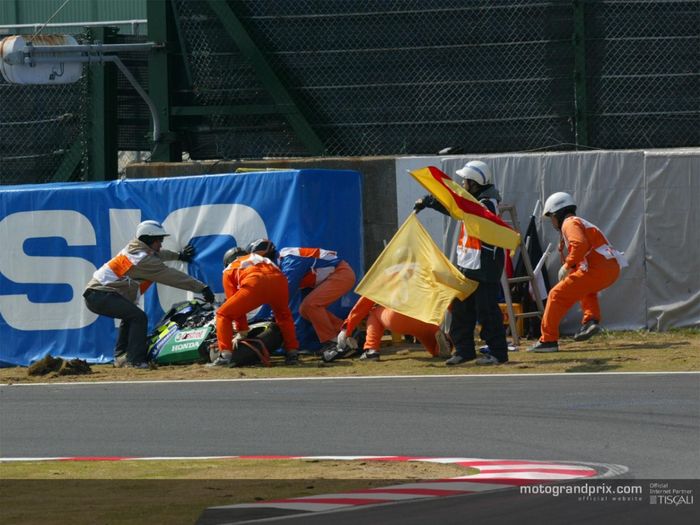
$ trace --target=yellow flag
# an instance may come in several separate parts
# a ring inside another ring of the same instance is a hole
[[[478,284],[462,275],[450,262],[435,244],[415,214],[411,214],[397,232],[358,285],[355,291],[381,305],[413,318],[429,323],[440,324],[451,301],[456,297],[462,300],[474,292]]]

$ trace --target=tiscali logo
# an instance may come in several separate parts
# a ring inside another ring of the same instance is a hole
[[[671,505],[675,506],[693,504],[694,502],[694,497],[691,495],[651,495],[650,498],[650,504],[667,505]]]
[[[688,505],[692,505],[694,501],[693,489],[676,488],[667,482],[654,482],[649,484],[650,504],[655,505],[667,505],[671,506]]]

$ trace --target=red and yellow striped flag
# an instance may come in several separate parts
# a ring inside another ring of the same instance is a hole
[[[463,221],[468,235],[477,238],[486,243],[513,250],[520,244],[520,235],[500,218],[485,207],[468,192],[439,169],[433,166],[429,166],[409,172],[413,177],[443,205],[454,219]]]

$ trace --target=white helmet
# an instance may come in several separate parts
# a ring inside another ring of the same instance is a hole
[[[565,192],[556,192],[549,196],[544,204],[543,215],[547,217],[566,207],[577,206],[572,196]]]
[[[492,173],[488,165],[481,161],[476,160],[468,162],[462,169],[456,171],[456,174],[464,179],[472,180],[483,186],[490,184],[492,180]]]
[[[156,221],[152,220],[142,221],[137,227],[136,232],[136,238],[140,238],[141,236],[160,237],[164,237],[170,235],[166,233],[161,224]]]

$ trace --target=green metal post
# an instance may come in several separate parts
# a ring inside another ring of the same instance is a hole
[[[61,163],[54,173],[50,180],[45,181],[47,182],[64,182],[72,180],[73,175],[80,166],[83,159],[83,145],[78,138],[64,154]]]
[[[588,106],[586,80],[586,61],[585,38],[585,0],[573,0],[573,10],[574,32],[572,40],[574,55],[574,79],[575,101],[575,132],[576,144],[580,146],[589,146],[588,127]]]
[[[149,40],[158,44],[149,55],[149,94],[155,105],[160,119],[161,137],[153,137],[156,141],[151,156],[151,161],[178,162],[182,160],[182,150],[171,127],[170,91],[171,81],[171,56],[170,51],[177,40],[170,2],[170,0],[147,0],[148,36]]]
[[[6,3],[6,8],[7,18],[4,24],[11,24],[9,23],[19,24],[18,7],[18,0],[11,0]]]
[[[292,128],[312,155],[323,155],[325,151],[325,146],[310,125],[264,56],[233,11],[226,0],[207,0],[210,7],[222,22],[225,29],[232,38],[241,52],[253,67],[259,79],[263,84],[273,99],[280,113],[284,114]]]
[[[96,181],[101,180],[115,180],[118,175],[117,114],[117,93],[116,86],[117,72],[113,63],[97,63],[89,65],[89,91],[90,95],[88,143],[88,179]],[[106,44],[113,42],[117,29],[102,27],[92,29],[93,41],[100,41]]]

